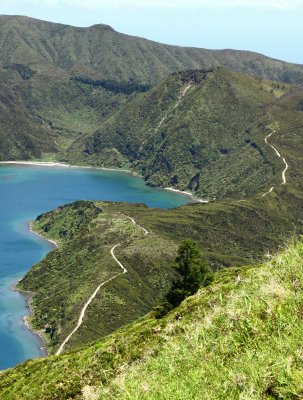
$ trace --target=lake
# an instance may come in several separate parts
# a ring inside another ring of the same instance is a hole
[[[135,202],[144,203],[150,207],[170,208],[186,204],[191,199],[187,196],[162,189],[147,187],[142,179],[125,172],[83,168],[72,168],[22,165],[0,165],[0,314],[0,369],[6,369],[30,358],[36,358],[42,355],[40,340],[23,325],[23,316],[29,313],[25,298],[17,292],[12,290],[13,285],[36,263],[44,257],[52,248],[50,243],[29,232],[27,223],[42,213],[53,209],[58,206],[78,200],[101,200]]]

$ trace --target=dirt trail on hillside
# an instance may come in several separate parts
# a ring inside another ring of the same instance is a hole
[[[82,325],[86,310],[92,301],[96,296],[101,288],[106,284],[113,280],[117,277],[128,272],[124,265],[118,260],[114,252],[116,248],[120,246],[123,243],[118,243],[113,246],[110,251],[111,256],[118,265],[122,270],[122,272],[118,273],[100,284],[89,298],[81,310],[79,318],[76,326],[63,342],[55,354],[60,355],[64,349],[65,346],[71,338],[80,327]],[[129,219],[133,224],[137,226],[144,231],[144,238],[149,233],[146,229],[136,223],[136,222],[133,218],[120,213],[118,213]]]
[[[287,183],[286,176],[286,171],[287,171],[289,167],[287,162],[286,162],[285,158],[281,156],[280,152],[270,143],[268,141],[272,134],[276,133],[276,130],[273,130],[272,132],[265,137],[265,143],[271,147],[275,152],[277,156],[278,157],[282,159],[285,165],[285,169],[282,172],[282,181],[281,185],[283,185]],[[262,197],[264,197],[273,191],[274,187],[273,185],[268,191],[261,196]]]

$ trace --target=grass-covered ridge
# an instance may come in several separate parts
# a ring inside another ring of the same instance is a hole
[[[173,72],[196,69],[212,69],[220,66],[241,73],[253,75],[259,78],[303,85],[303,66],[279,61],[251,52],[226,50],[220,51],[172,46],[157,43],[144,39],[118,33],[108,26],[99,24],[88,28],[78,28],[61,24],[56,24],[19,16],[9,16],[1,15],[0,21],[0,160],[41,159],[56,159],[77,140],[100,129],[106,120],[112,116],[124,104],[138,95],[137,91],[144,90],[166,78]],[[123,156],[113,144],[101,155],[107,159],[108,164],[123,167],[129,162],[128,154]],[[272,89],[275,94],[282,95],[280,89]],[[151,181],[158,184],[160,180],[155,177]],[[158,145],[158,141],[151,146]]]
[[[177,243],[152,231],[146,237],[139,225],[132,223],[128,216],[115,209],[111,209],[107,203],[80,201],[63,207],[58,207],[55,211],[41,215],[33,225],[34,230],[58,242],[59,248],[48,254],[45,259],[31,269],[18,285],[20,289],[34,294],[31,302],[34,312],[31,318],[31,325],[43,334],[50,350],[57,349],[76,325],[81,309],[99,284],[120,273],[121,269],[111,255],[113,245],[120,244],[114,253],[127,269],[127,273],[118,276],[103,287],[87,310],[83,324],[67,344],[67,348],[79,346],[112,332],[119,327],[136,319],[150,310],[159,296],[165,291],[173,275],[169,266],[175,255]]]
[[[292,86],[262,80],[232,72],[222,68],[217,69],[188,71],[173,74],[146,93],[140,94],[120,107],[118,111],[108,118],[102,126],[92,134],[83,136],[74,142],[62,157],[64,161],[93,165],[110,166],[113,160],[107,154],[114,150],[129,162],[133,169],[140,172],[150,185],[172,186],[184,190],[191,190],[202,198],[245,197],[273,183],[278,182],[283,165],[263,138],[275,129],[276,133],[273,142],[281,134],[281,126],[289,126],[284,138],[285,147],[288,148],[288,137],[294,138],[300,132],[286,119],[295,110],[295,119],[302,122],[303,114],[297,111],[297,104],[293,104],[293,97],[303,96],[303,90],[296,89],[295,94]],[[274,115],[274,107],[288,104],[288,109]]]
[[[234,399],[238,398],[261,399],[299,399],[303,394],[302,379],[303,375],[302,356],[302,316],[303,296],[301,288],[303,284],[303,243],[290,246],[270,261],[253,267],[233,268],[216,273],[213,283],[185,301],[176,309],[161,320],[154,319],[151,314],[144,319],[122,329],[89,347],[62,356],[27,362],[15,368],[1,374],[0,387],[1,396],[7,400],[19,398],[26,399],[140,399],[201,399]]]
[[[163,340],[161,350],[141,361],[134,364],[116,377],[107,388],[100,389],[102,394],[114,399],[143,398],[149,399],[170,398],[180,398],[196,399],[201,398],[216,399],[220,398],[231,399],[241,398],[260,399],[281,398],[285,399],[300,398],[303,393],[302,379],[303,375],[301,334],[303,325],[301,311],[303,303],[303,294],[301,289],[303,281],[303,247],[300,243],[274,258],[271,262],[254,268],[228,271],[218,274],[216,284],[211,288],[202,290],[186,302],[167,320],[167,324],[159,335]]]
[[[260,262],[268,252],[273,253],[288,238],[303,233],[301,210],[303,202],[300,192],[288,192],[284,189],[277,189],[279,196],[274,192],[262,199],[259,195],[245,202],[229,201],[214,202],[207,204],[193,204],[169,210],[151,209],[141,204],[94,202],[76,202],[40,216],[34,224],[34,228],[43,235],[58,242],[60,246],[29,271],[19,284],[20,289],[34,293],[32,304],[34,312],[31,319],[33,327],[41,331],[46,337],[48,346],[51,351],[56,350],[76,325],[81,309],[98,285],[122,271],[111,255],[111,250],[114,245],[122,243],[114,252],[129,272],[104,285],[85,313],[84,323],[68,343],[66,348],[74,348],[97,339],[149,312],[157,300],[164,292],[172,277],[171,265],[176,255],[177,247],[185,237],[197,241],[212,270]],[[148,230],[149,234],[145,236],[140,226]],[[134,218],[138,225],[133,224],[129,218]]]

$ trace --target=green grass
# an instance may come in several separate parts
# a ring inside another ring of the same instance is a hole
[[[303,327],[301,313],[303,302],[301,286],[303,277],[302,266],[303,247],[301,243],[296,247],[292,247],[269,263],[256,268],[230,271],[219,274],[215,285],[208,289],[201,290],[199,294],[186,301],[168,320],[166,325],[159,335],[163,341],[159,351],[151,349],[149,354],[120,373],[109,385],[102,388],[100,398],[125,399],[240,399],[289,399],[300,398],[303,393],[302,379],[303,375],[301,331]]]
[[[166,289],[173,275],[170,266],[176,251],[177,243],[152,232],[144,239],[142,229],[133,223],[124,215],[115,210],[111,210],[108,204],[99,202],[86,202],[81,201],[57,209],[38,218],[34,225],[34,229],[49,238],[56,240],[60,247],[47,255],[45,259],[31,269],[17,286],[21,290],[34,293],[31,303],[34,312],[31,318],[31,325],[43,335],[50,350],[56,349],[76,325],[81,309],[99,284],[122,271],[111,256],[110,251],[115,244],[121,243],[120,247],[114,253],[127,269],[128,273],[120,276],[107,284],[104,290],[100,291],[87,311],[84,323],[68,343],[67,348],[77,347],[112,332],[119,327],[134,320],[149,311],[157,299]]]
[[[302,264],[303,254],[303,244],[291,245],[268,262],[252,267],[231,268],[217,273],[213,283],[185,301],[176,309],[161,320],[157,320],[150,314],[137,322],[121,329],[91,346],[60,356],[28,361],[14,369],[1,373],[0,394],[4,399],[104,399],[253,399],[300,399],[303,395],[302,333],[303,325],[302,318],[303,296],[301,288],[303,284]]]
[[[287,191],[281,187],[278,194],[273,193],[266,198],[256,197],[241,203],[234,201],[220,201],[207,204],[197,204],[185,206],[170,210],[150,209],[145,206],[123,203],[77,202],[57,209],[38,218],[33,227],[42,234],[59,242],[60,246],[30,270],[19,284],[19,288],[35,293],[32,302],[34,312],[31,321],[34,328],[41,331],[45,336],[50,350],[56,349],[76,324],[81,308],[98,285],[120,270],[110,255],[110,248],[117,243],[123,243],[116,251],[117,256],[130,272],[109,283],[98,295],[87,311],[85,322],[73,337],[66,347],[74,348],[97,339],[132,321],[148,312],[166,289],[172,277],[170,267],[176,254],[177,245],[185,238],[196,240],[213,271],[226,267],[245,265],[266,260],[266,254],[277,251],[282,243],[303,233],[303,227],[300,215],[303,199],[300,191],[294,189]],[[149,235],[142,239],[142,230],[131,223],[124,215],[131,216],[142,226],[150,231]]]

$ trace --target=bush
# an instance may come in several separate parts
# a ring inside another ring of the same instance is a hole
[[[161,317],[163,316],[172,309],[176,307],[187,297],[196,293],[199,288],[210,283],[211,279],[211,274],[207,263],[203,260],[202,255],[197,243],[188,239],[181,243],[178,250],[178,255],[172,267],[178,274],[178,278],[173,282],[171,287],[161,302],[156,308],[156,317]]]

